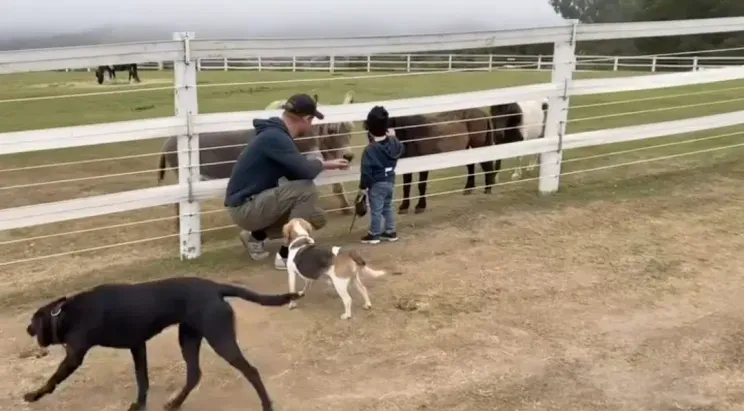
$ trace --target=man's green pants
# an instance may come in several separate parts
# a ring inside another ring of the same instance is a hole
[[[316,229],[320,229],[326,225],[325,211],[318,206],[318,195],[316,187],[312,180],[294,180],[264,191],[247,199],[242,205],[234,207],[228,207],[228,212],[233,222],[242,229],[253,232],[258,231],[264,231],[269,239],[282,238],[282,228],[291,218],[302,218],[308,221]]]

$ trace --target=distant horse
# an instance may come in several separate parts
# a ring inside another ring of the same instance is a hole
[[[199,144],[200,180],[205,180],[229,178],[235,162],[244,148],[255,136],[255,129],[207,133],[199,134]],[[309,156],[321,156],[325,159],[343,158],[351,162],[354,157],[350,146],[352,133],[355,125],[351,122],[319,124],[313,126],[313,130],[310,136],[294,140],[299,151]],[[166,163],[178,177],[178,167],[177,136],[172,136],[167,138],[162,147],[159,161],[158,184],[164,179]],[[343,214],[349,214],[351,209],[342,184],[337,183],[332,186],[334,194],[339,199]],[[267,105],[266,110],[278,109],[285,100],[277,100]],[[348,104],[353,103],[354,95],[350,90],[346,95],[342,104]],[[313,96],[318,102],[318,95]],[[319,137],[329,135],[329,137]]]
[[[549,107],[547,99],[541,101],[525,101],[491,106],[489,110],[492,116],[493,129],[501,130],[502,142],[497,137],[494,143],[499,144],[530,140],[544,137],[546,116]],[[512,180],[522,179],[522,156],[518,158],[517,166],[511,177]],[[530,173],[537,165],[537,155],[533,155],[526,168]],[[495,160],[495,172],[501,171],[501,160]]]
[[[423,115],[416,115],[391,118],[390,126],[395,129],[396,135],[406,148],[402,158],[406,158],[489,146],[494,145],[494,135],[491,130],[491,121],[483,109],[469,109]],[[426,193],[429,171],[421,171],[419,175],[418,187],[419,191],[419,199],[415,208],[415,213],[422,213],[427,208]],[[491,192],[496,180],[493,160],[480,163],[484,176],[486,186],[483,191],[487,194]],[[410,195],[412,179],[412,174],[403,174],[403,200],[398,210],[399,214],[407,214],[410,204]],[[475,164],[467,165],[468,175],[463,194],[471,194],[475,185]]]
[[[111,66],[105,65],[100,66],[96,69],[95,74],[98,84],[102,84],[104,80],[104,72],[108,72],[109,76],[109,79],[116,79],[116,71],[127,71],[129,75],[128,81],[131,82],[133,77],[137,83],[141,82],[138,75],[137,64],[123,64],[121,65],[115,65]]]

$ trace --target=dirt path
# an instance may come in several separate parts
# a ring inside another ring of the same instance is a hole
[[[335,293],[322,283],[295,310],[262,308],[240,301],[231,302],[237,312],[240,346],[261,372],[278,410],[327,411],[447,410],[451,411],[540,410],[731,410],[744,408],[744,303],[741,297],[744,261],[744,192],[739,179],[712,176],[706,185],[670,188],[663,195],[593,202],[579,206],[525,211],[483,209],[410,231],[400,244],[363,248],[374,264],[401,269],[403,275],[367,281],[374,307],[366,313],[355,293],[354,318],[346,323],[338,319],[342,306]],[[20,359],[17,354],[31,344],[23,332],[29,312],[0,315],[0,359],[3,364],[0,409],[65,410],[124,410],[136,392],[129,353],[102,349],[92,351],[82,368],[52,395],[29,407],[20,400],[23,392],[43,382],[60,360],[61,349],[43,359]],[[257,395],[239,375],[205,347],[202,356],[204,377],[183,410],[217,409],[227,411],[258,408]],[[157,409],[184,381],[185,373],[172,329],[149,342],[151,383],[150,408]],[[275,291],[286,287],[284,273],[253,275],[236,270],[219,275],[247,275],[245,283],[257,289]]]

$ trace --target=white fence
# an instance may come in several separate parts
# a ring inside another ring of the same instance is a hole
[[[278,115],[278,111],[257,111],[198,115],[196,81],[198,60],[246,58],[260,54],[273,59],[324,55],[367,55],[383,53],[407,53],[555,42],[551,83],[431,97],[324,107],[326,119],[320,122],[357,121],[364,119],[371,106],[382,104],[395,116],[399,116],[487,106],[501,103],[548,98],[550,104],[546,121],[545,138],[536,140],[467,150],[402,160],[399,165],[399,173],[448,168],[487,161],[536,154],[540,154],[539,191],[545,195],[558,190],[562,150],[644,139],[730,126],[744,123],[744,111],[638,126],[564,135],[570,96],[665,88],[693,84],[703,84],[744,78],[744,66],[735,66],[706,71],[673,73],[620,78],[573,81],[572,76],[576,66],[575,41],[744,31],[744,18],[715,19],[633,23],[580,25],[572,23],[556,27],[490,32],[421,36],[318,39],[274,39],[223,41],[194,39],[193,34],[181,33],[171,41],[7,52],[0,52],[0,74],[7,73],[92,67],[103,64],[121,64],[146,61],[174,61],[176,116],[153,119],[0,134],[0,155],[174,136],[178,136],[179,166],[179,184],[0,210],[0,231],[178,203],[180,207],[180,241],[182,258],[195,258],[201,254],[201,239],[199,201],[224,195],[226,180],[199,181],[199,133],[247,129],[254,118]],[[324,173],[317,180],[318,185],[358,180],[358,169]]]
[[[285,58],[265,58],[261,57],[245,58],[197,59],[197,71],[233,71],[237,70],[260,71],[322,72],[414,72],[437,71],[489,71],[500,69],[552,70],[552,55],[451,54],[380,54],[364,56],[330,56],[311,58],[289,57]],[[576,70],[593,71],[605,70],[618,71],[648,71],[652,72],[691,71],[744,64],[744,56],[622,56],[576,55]],[[144,62],[138,67],[145,70],[157,70],[172,69],[172,62]]]

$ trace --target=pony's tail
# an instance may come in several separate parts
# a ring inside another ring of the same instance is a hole
[[[158,181],[158,185],[161,183],[164,178],[165,173],[166,159],[166,154],[162,153],[159,160]]]
[[[494,119],[492,118],[494,114],[491,114],[489,109],[489,111],[490,117],[487,119],[488,123],[488,129],[486,145],[491,146],[496,144],[497,139],[495,134],[496,132],[495,128],[496,128]]]
[[[496,145],[504,143],[504,130],[498,130],[499,125],[497,124],[496,117],[504,114],[501,110],[496,110],[498,106],[490,106],[488,109],[489,119],[488,117],[489,125],[489,135],[490,145]]]

